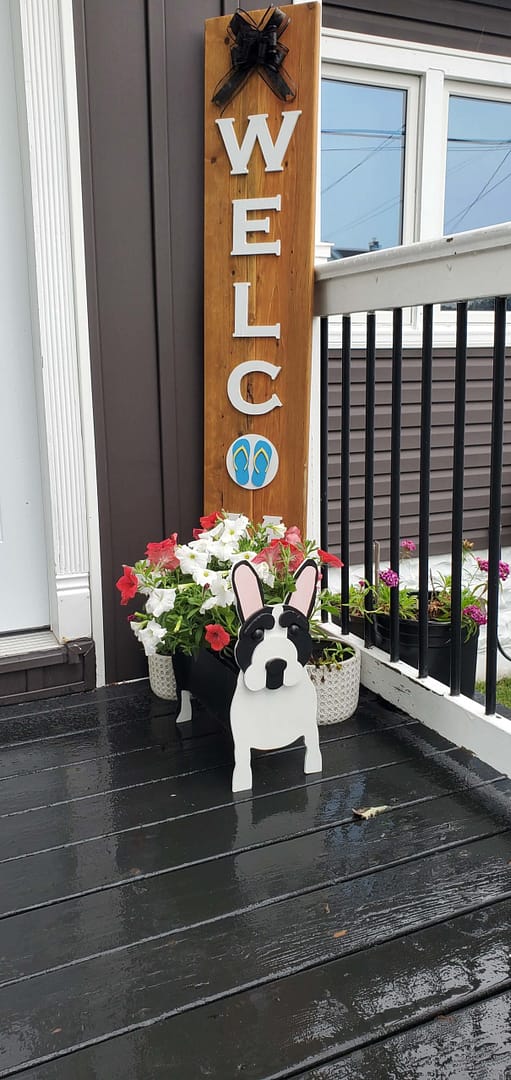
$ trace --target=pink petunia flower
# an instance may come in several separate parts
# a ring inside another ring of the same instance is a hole
[[[479,625],[485,625],[487,622],[487,615],[478,605],[472,604],[464,608],[462,613],[468,617],[474,622]]]
[[[394,588],[398,586],[400,581],[399,576],[395,571],[390,568],[384,571],[380,571],[379,576],[380,580],[391,588]]]

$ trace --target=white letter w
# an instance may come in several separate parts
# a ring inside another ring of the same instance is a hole
[[[249,115],[247,129],[240,147],[234,129],[234,118],[216,119],[231,165],[231,174],[237,175],[248,172],[248,164],[255,144],[258,139],[265,162],[265,171],[283,171],[282,160],[286,151],[298,119],[301,114],[301,110],[282,111],[283,120],[275,144],[268,129],[267,120],[268,114]]]

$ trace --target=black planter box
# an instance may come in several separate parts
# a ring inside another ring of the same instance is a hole
[[[448,686],[450,682],[451,644],[451,623],[431,621],[428,624],[428,650],[427,654],[429,675]],[[477,654],[479,633],[478,629],[468,639],[462,635],[467,633],[462,630],[461,665],[461,692],[472,698],[475,688]],[[401,620],[399,624],[400,634],[400,659],[414,667],[418,667],[418,622],[414,620]],[[378,613],[375,617],[375,644],[384,651],[390,652],[390,616]]]
[[[219,720],[222,726],[230,731],[230,707],[236,686],[239,669],[234,660],[219,655],[207,649],[202,649],[196,658],[178,652],[174,657],[173,662],[178,692],[185,689]]]
[[[450,685],[451,637],[451,624],[446,622],[428,621],[428,650],[427,654],[429,675],[448,686]],[[350,616],[350,631],[364,640],[366,625],[370,627],[369,641],[390,655],[390,615],[379,613],[372,615],[370,620],[366,620],[361,616]],[[479,627],[467,640],[466,631],[462,630],[461,667],[461,692],[469,697],[473,697],[475,688]],[[418,669],[418,621],[400,619],[400,660]],[[333,622],[340,626],[340,620],[334,617]]]

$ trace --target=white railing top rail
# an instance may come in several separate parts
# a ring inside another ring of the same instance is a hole
[[[315,268],[315,314],[321,316],[339,315],[456,301],[511,294],[511,222],[428,241],[362,254],[328,262]]]

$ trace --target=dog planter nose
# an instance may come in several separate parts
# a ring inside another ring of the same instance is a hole
[[[284,673],[288,663],[282,659],[273,659],[265,663],[266,675],[266,689],[273,690],[279,689],[283,685]]]

